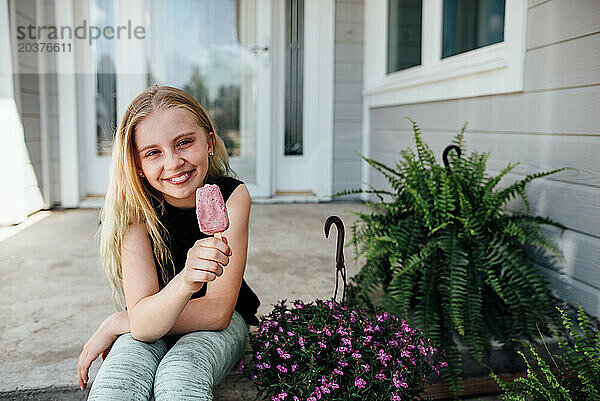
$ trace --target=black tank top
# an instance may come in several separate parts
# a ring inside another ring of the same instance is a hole
[[[195,208],[187,209],[178,208],[169,204],[164,201],[164,212],[161,216],[160,208],[156,209],[159,218],[170,234],[170,247],[175,267],[176,274],[182,271],[186,260],[188,251],[198,239],[209,237],[200,231],[197,220]],[[241,315],[248,325],[252,325],[257,326],[259,322],[256,315],[260,303],[258,298],[243,279],[235,308]],[[221,191],[225,203],[232,193],[243,182],[232,177],[223,177],[218,180],[210,183],[218,185]],[[159,266],[155,258],[160,291],[166,285],[163,281]],[[203,297],[206,293],[206,284],[200,290],[192,295],[191,299]]]

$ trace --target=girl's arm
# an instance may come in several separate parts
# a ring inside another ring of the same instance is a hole
[[[228,327],[234,311],[246,264],[248,241],[248,225],[251,201],[246,185],[240,184],[229,197],[226,203],[230,226],[224,233],[232,252],[228,265],[224,267],[222,275],[215,280],[207,284],[207,292],[205,296],[197,299],[193,299],[189,301],[168,334],[184,334],[192,331],[205,330],[216,322],[216,327],[213,326],[212,330],[222,330]]]
[[[109,332],[113,335],[116,336],[130,332],[130,328],[128,315],[127,311],[120,311],[114,313],[107,318],[107,323]]]
[[[180,281],[172,280],[160,291],[149,237],[144,223],[129,225],[122,242],[121,251],[123,286],[127,306],[127,310],[132,337],[140,341],[153,342],[168,332],[177,319],[187,303],[190,296],[185,293],[180,286]]]
[[[207,286],[207,293],[203,298],[190,301],[191,296],[198,288],[192,291],[182,276],[185,270],[176,275],[160,292],[149,238],[144,224],[131,225],[123,240],[122,251],[123,277],[123,286],[128,309],[128,316],[132,337],[140,341],[153,342],[167,334],[176,334],[202,330],[222,330],[228,326],[235,306],[245,267],[247,249],[248,225],[250,206],[250,197],[244,184],[236,188],[227,202],[230,226],[224,233],[231,245],[232,254],[223,270],[223,274]],[[204,242],[214,244],[226,255],[231,247],[218,240],[207,237]]]

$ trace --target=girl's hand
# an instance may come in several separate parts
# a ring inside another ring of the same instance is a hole
[[[82,390],[86,387],[88,380],[88,374],[89,368],[94,360],[101,354],[103,360],[106,358],[115,340],[117,339],[118,335],[110,331],[110,320],[115,315],[112,315],[104,321],[84,346],[78,360],[77,368],[79,385]]]
[[[213,237],[209,237],[196,241],[193,247],[189,249],[184,269],[180,273],[186,291],[192,294],[200,290],[205,283],[212,281],[223,274],[223,267],[229,263],[229,257],[232,253],[231,248],[227,245],[227,240],[224,236],[222,241]]]

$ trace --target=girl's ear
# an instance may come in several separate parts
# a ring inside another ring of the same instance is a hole
[[[208,140],[209,147],[208,149],[209,153],[214,153],[216,142],[216,136],[213,132],[209,132],[209,142]]]

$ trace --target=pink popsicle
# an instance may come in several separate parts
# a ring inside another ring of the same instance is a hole
[[[220,234],[229,228],[229,221],[225,204],[222,195],[218,186],[214,184],[207,184],[202,187],[197,189],[196,194],[196,212],[200,231],[208,235],[213,235],[219,239],[222,239]]]

